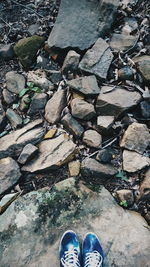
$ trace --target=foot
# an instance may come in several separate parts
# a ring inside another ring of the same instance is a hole
[[[60,267],[81,267],[80,260],[81,257],[80,252],[80,245],[76,234],[72,231],[66,231],[62,237],[60,244]]]
[[[102,267],[103,265],[104,257],[102,248],[98,239],[96,235],[92,233],[88,233],[85,238],[83,242],[82,254],[83,258],[83,266],[86,267]]]

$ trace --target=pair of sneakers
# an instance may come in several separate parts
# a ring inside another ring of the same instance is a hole
[[[87,267],[101,267],[103,266],[104,256],[102,248],[98,239],[96,235],[92,233],[89,233],[85,236],[82,247],[82,256],[81,253],[80,248],[80,244],[77,236],[75,232],[71,231],[68,231],[63,234],[60,244],[60,267],[82,267],[80,266]]]

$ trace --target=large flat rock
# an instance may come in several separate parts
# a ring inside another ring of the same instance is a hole
[[[92,46],[99,37],[104,35],[105,32],[110,29],[114,19],[114,15],[116,11],[119,4],[119,0],[77,0],[71,1],[73,0],[61,0],[60,8],[56,22],[52,31],[49,37],[48,42],[49,47],[61,48],[61,49],[70,47],[79,49],[84,50]]]
[[[31,192],[20,198],[14,202],[0,218],[0,234],[1,244],[0,249],[1,267],[21,267],[28,266],[33,267],[38,266],[42,267],[49,266],[59,266],[58,253],[59,243],[61,236],[65,230],[70,229],[76,231],[81,241],[86,233],[90,231],[95,232],[101,240],[105,255],[104,267],[127,267],[139,267],[143,266],[148,267],[150,260],[149,246],[150,242],[150,238],[148,226],[145,220],[137,213],[125,210],[117,205],[115,201],[108,191],[104,188],[98,187],[96,191],[89,189],[82,181],[78,182],[71,178],[55,185],[57,186],[50,191],[46,190]]]

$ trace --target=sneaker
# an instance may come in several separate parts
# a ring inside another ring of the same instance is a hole
[[[88,233],[85,238],[83,242],[82,252],[83,260],[83,266],[86,267],[102,267],[103,265],[104,257],[102,248],[98,239],[96,235],[92,233]]]
[[[81,267],[80,260],[81,260],[80,245],[76,234],[72,231],[68,231],[63,234],[60,244],[60,250],[59,248],[60,254],[60,267]]]

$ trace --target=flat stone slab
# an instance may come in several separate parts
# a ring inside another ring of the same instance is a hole
[[[58,252],[60,239],[64,231],[70,229],[74,230],[78,235],[81,242],[86,233],[91,231],[98,235],[104,250],[105,256],[104,267],[122,267],[126,266],[131,267],[135,266],[139,267],[143,266],[148,267],[150,260],[149,246],[150,242],[150,236],[148,226],[145,220],[138,213],[130,211],[126,211],[117,204],[109,192],[103,187],[97,187],[97,190],[90,189],[81,181],[71,178],[57,184],[51,191],[44,189],[40,191],[34,191],[23,196],[16,200],[0,217],[0,238],[1,242],[0,251],[1,267],[21,267],[28,266],[33,267],[38,266],[42,267],[49,266],[59,266]]]
[[[48,43],[49,47],[62,48],[60,49],[67,48],[77,48],[81,50],[84,50],[92,46],[99,37],[104,35],[105,32],[110,29],[114,19],[114,15],[116,11],[119,4],[119,0],[105,0],[101,1],[95,0],[62,0],[61,2],[57,19],[53,29],[49,36]]]

